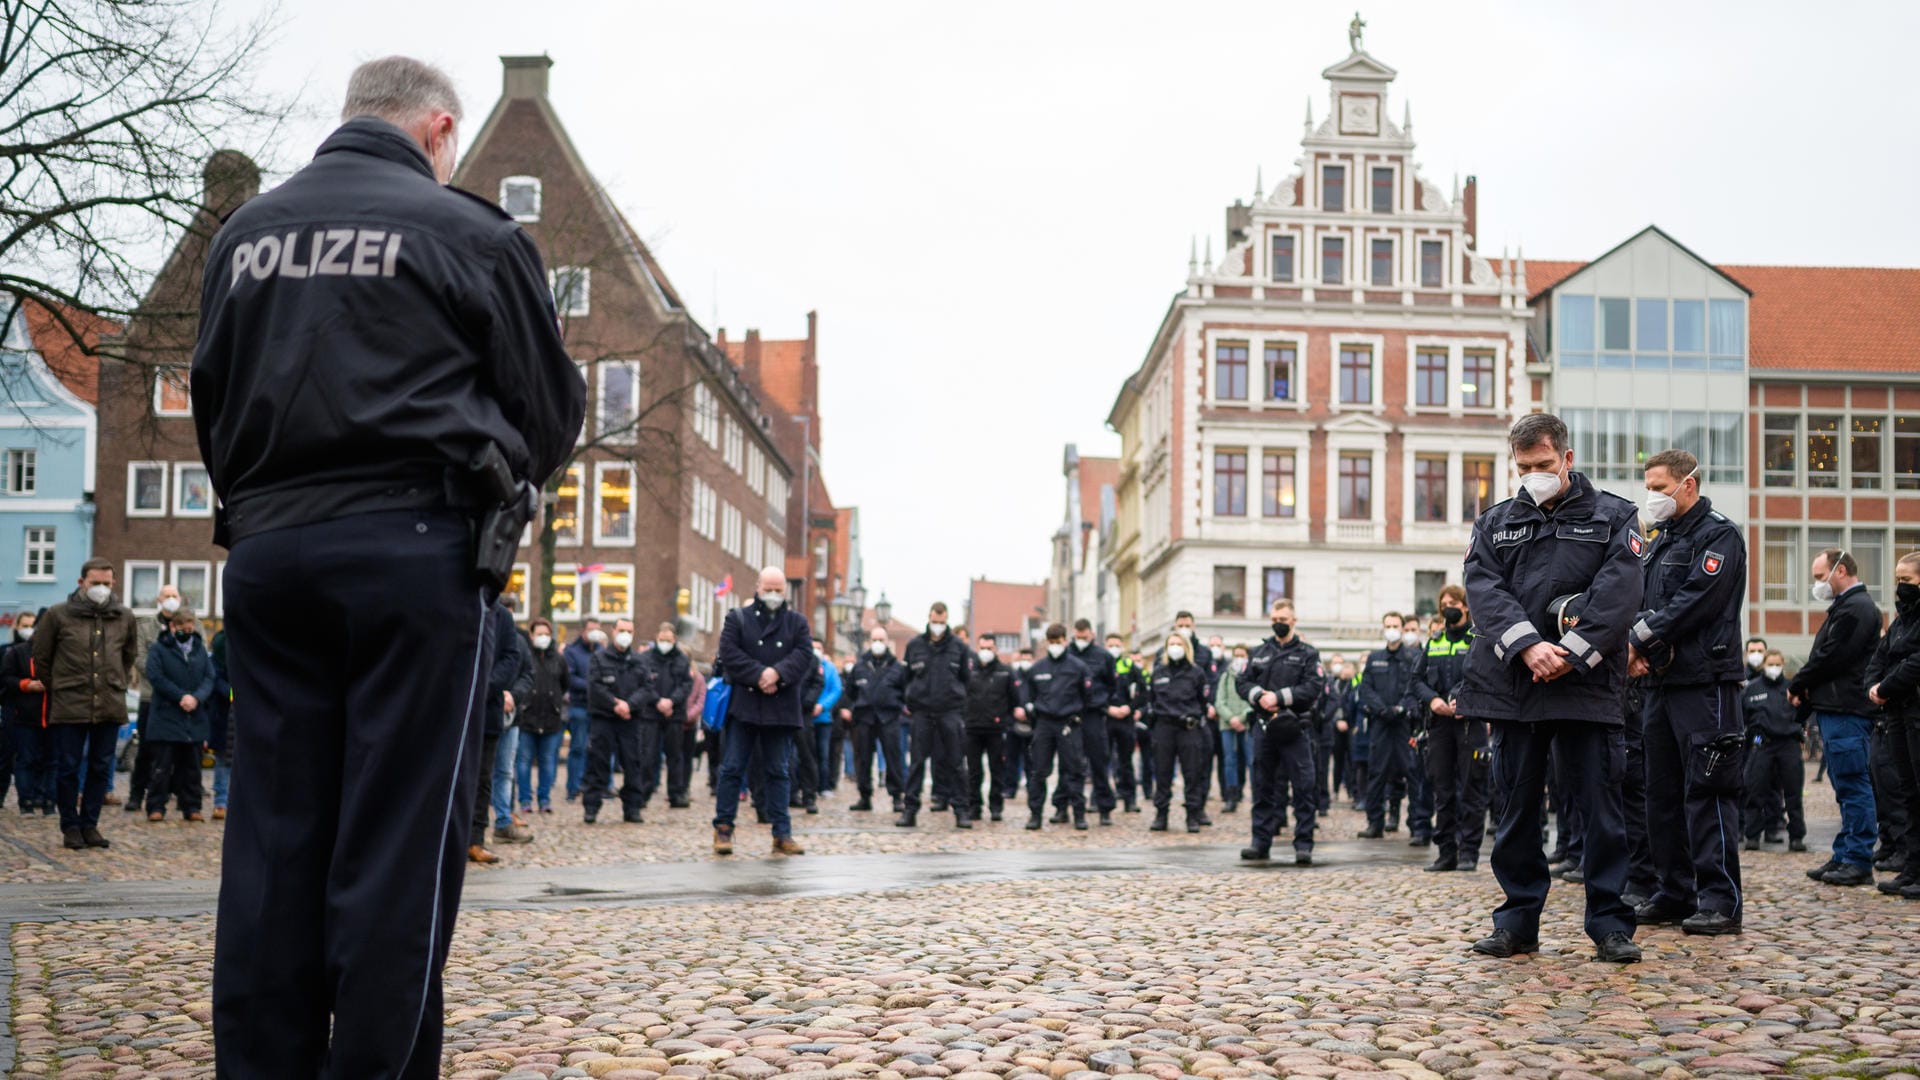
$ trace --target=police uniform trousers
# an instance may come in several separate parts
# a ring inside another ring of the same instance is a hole
[[[650,804],[660,784],[664,747],[666,722],[650,707],[635,712],[638,740],[638,758],[643,764],[639,771],[640,804],[643,808]]]
[[[1877,843],[1873,861],[1901,857],[1914,837],[1914,822],[1908,814],[1907,787],[1895,757],[1895,744],[1901,741],[1899,729],[1885,717],[1873,718],[1869,744],[1871,781],[1876,807]]]
[[[1537,939],[1540,916],[1552,881],[1542,837],[1543,795],[1553,746],[1561,747],[1563,757],[1580,765],[1568,771],[1565,794],[1569,802],[1585,809],[1585,930],[1597,944],[1613,931],[1632,934],[1636,926],[1632,909],[1621,900],[1628,869],[1621,789],[1625,766],[1624,738],[1620,727],[1584,721],[1546,720],[1538,721],[1494,721],[1491,726],[1496,784],[1508,792],[1491,856],[1492,870],[1506,897],[1493,914],[1493,923],[1524,941]]]
[[[1903,857],[1902,873],[1920,878],[1920,827],[1915,827],[1920,821],[1920,717],[1910,715],[1903,718],[1888,716],[1881,722],[1887,727],[1889,756],[1900,779],[1908,827],[1905,852],[1889,852]],[[1790,827],[1799,809],[1798,786],[1790,789],[1788,804]]]
[[[1151,720],[1153,781],[1152,799],[1157,813],[1167,813],[1171,805],[1171,789],[1176,761],[1179,767],[1183,789],[1183,803],[1188,816],[1195,816],[1203,811],[1208,791],[1207,782],[1209,747],[1215,731],[1202,717],[1186,718],[1159,716]]]
[[[1662,825],[1648,834],[1658,883],[1651,902],[1666,910],[1719,912],[1741,920],[1743,899],[1740,864],[1740,798],[1744,782],[1746,736],[1740,700],[1741,683],[1729,682],[1648,687],[1643,713],[1646,761],[1648,820]]]
[[[1136,801],[1137,793],[1142,786],[1150,786],[1152,781],[1144,778],[1151,775],[1151,759],[1145,759],[1140,763],[1143,767],[1136,771],[1135,753],[1139,743],[1135,721],[1131,713],[1128,718],[1108,721],[1109,755],[1113,765],[1114,789],[1118,800],[1130,804]]]
[[[792,774],[789,788],[788,807],[799,808],[816,803],[820,772],[820,764],[815,746],[812,717],[804,717],[800,729],[795,733],[790,758],[792,762]],[[756,803],[764,808],[764,768],[756,758],[749,778]]]
[[[1657,889],[1657,877],[1649,839],[1644,729],[1644,689],[1634,684],[1627,693],[1624,735],[1626,770],[1623,786],[1623,807],[1629,854],[1629,872],[1627,893],[1643,901],[1652,897]]]
[[[271,706],[246,709],[238,722],[220,888],[212,998],[219,1077],[439,1077],[444,1019],[440,978],[460,901],[484,720],[481,704],[494,644],[486,630],[491,591],[475,581],[469,523],[446,512],[382,512],[256,534],[233,544],[223,582],[234,697]]]
[[[1084,788],[1087,765],[1083,744],[1084,726],[1078,721],[1042,716],[1035,721],[1028,765],[1028,801],[1030,812],[1037,818],[1045,809],[1048,786],[1057,756],[1060,776],[1056,786],[1055,802],[1064,807],[1070,805],[1074,811],[1084,814],[1086,806]]]
[[[1571,770],[1583,767],[1583,762],[1556,743],[1550,752],[1551,774],[1549,804],[1553,811],[1556,825],[1555,852],[1561,859],[1577,865],[1583,865],[1586,806],[1570,799],[1569,794],[1575,788],[1575,779],[1570,774]]]
[[[1330,809],[1333,794],[1337,789],[1337,778],[1330,780],[1337,738],[1331,723],[1326,723],[1313,731],[1313,749],[1314,781],[1317,809],[1324,814]],[[1237,801],[1238,792],[1232,793]]]
[[[1749,748],[1746,775],[1746,806],[1743,816],[1743,834],[1750,839],[1759,839],[1763,833],[1778,830],[1782,803],[1785,808],[1785,826],[1790,839],[1803,840],[1807,833],[1802,796],[1804,778],[1803,743],[1798,739],[1755,732]]]
[[[1007,733],[1005,785],[1002,791],[1003,799],[1010,801],[1015,798],[1021,783],[1026,776],[1033,735],[1032,725],[1024,721],[1019,721]],[[1025,727],[1025,734],[1020,730]]]
[[[964,806],[970,818],[979,819],[987,808],[997,814],[1002,811],[1009,782],[1008,742],[1006,730],[997,728],[970,728],[964,731],[963,752],[966,776]]]
[[[1091,797],[1080,796],[1079,806],[1091,806],[1095,811],[1109,812],[1116,807],[1116,799],[1111,779],[1111,761],[1109,731],[1111,724],[1124,724],[1131,730],[1132,719],[1111,721],[1103,708],[1094,708],[1083,714],[1080,726],[1085,763],[1085,780],[1090,781]],[[1066,793],[1062,790],[1053,798],[1056,806],[1067,805]]]
[[[1435,805],[1435,823],[1432,837],[1440,861],[1455,861],[1461,864],[1476,864],[1484,834],[1490,761],[1486,723],[1465,718],[1433,716],[1428,721],[1427,767]]]
[[[590,754],[582,797],[583,810],[588,814],[598,814],[605,800],[612,796],[612,764],[617,759],[622,778],[619,793],[623,814],[640,813],[645,801],[644,777],[648,771],[643,754],[645,741],[642,731],[647,722],[637,719],[624,720],[596,716],[591,719]]]
[[[885,753],[884,740],[892,738],[891,746],[899,746],[896,732],[899,721],[895,718],[886,720],[855,719],[852,728],[855,784],[861,798],[870,802],[874,791],[874,761],[876,749],[881,750],[881,765],[885,790],[893,797],[898,798],[904,786],[904,779],[900,774],[898,753]]]
[[[669,718],[660,722],[669,803],[678,807],[689,804],[694,734],[682,719]]]
[[[1291,731],[1282,732],[1277,724],[1256,722],[1252,727],[1252,745],[1250,766],[1252,847],[1267,852],[1277,832],[1285,825],[1286,815],[1281,792],[1290,785],[1294,815],[1294,848],[1297,853],[1311,852],[1316,821],[1317,793],[1312,775],[1314,746],[1305,729],[1296,725]]]
[[[1411,749],[1409,745],[1409,726],[1405,718],[1375,717],[1369,719],[1369,759],[1370,777],[1366,811],[1369,828],[1383,828],[1389,813],[1396,823],[1399,819],[1400,790],[1403,786],[1408,793],[1408,815],[1410,830],[1413,823],[1413,800],[1411,796]]]
[[[962,752],[964,736],[964,718],[959,710],[934,713],[915,713],[911,718],[910,763],[905,781],[904,805],[907,812],[917,812],[927,783],[928,773],[932,773],[932,801],[943,806],[964,803],[962,772]]]

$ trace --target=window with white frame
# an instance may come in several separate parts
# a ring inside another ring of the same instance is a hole
[[[716,511],[717,497],[713,488],[698,476],[692,478],[691,499],[691,527],[696,534],[710,540],[716,539]]]
[[[174,514],[183,517],[210,517],[213,513],[213,498],[210,479],[206,467],[197,463],[179,462],[174,464]]]
[[[737,473],[744,470],[744,434],[741,426],[733,416],[727,416],[724,422],[724,442],[723,455],[726,465]]]
[[[4,473],[5,493],[9,495],[31,495],[37,492],[37,452],[32,449],[9,449],[5,451],[3,469]]]
[[[1293,341],[1269,341],[1263,347],[1263,365],[1266,400],[1273,402],[1295,403],[1299,401],[1300,391],[1298,360],[1299,346]]]
[[[598,435],[605,443],[630,444],[634,442],[640,413],[640,363],[635,360],[611,360],[598,364]]]
[[[769,504],[781,512],[785,511],[789,496],[789,481],[774,468],[770,461],[767,467],[767,491]]]
[[[550,271],[550,283],[557,315],[562,318],[584,317],[590,313],[590,295],[591,267],[561,266]]]
[[[753,562],[761,557],[765,546],[763,530],[757,522],[746,521],[744,532],[744,541],[740,557],[744,561]]]
[[[562,564],[554,566],[548,576],[549,598],[553,618],[557,621],[576,621],[581,617],[578,568],[571,564]]]
[[[696,435],[711,446],[717,447],[719,443],[719,416],[718,401],[709,387],[703,383],[695,385],[693,392],[693,426]]]
[[[746,463],[745,474],[749,489],[759,495],[764,495],[766,490],[766,471],[765,456],[759,445],[749,443],[746,449]]]
[[[591,610],[596,617],[602,620],[622,618],[631,618],[633,597],[633,564],[607,564],[595,575],[592,582],[592,601]]]
[[[154,388],[153,406],[156,417],[185,417],[191,415],[191,405],[188,370],[183,366],[155,367],[153,384]]]
[[[531,612],[531,599],[529,591],[530,563],[515,563],[512,569],[508,583],[502,593],[502,598],[511,597],[516,601],[515,611],[523,613]]]
[[[595,484],[596,504],[594,542],[598,545],[633,543],[634,538],[634,467],[628,462],[603,461],[595,463]]]
[[[764,558],[760,562],[760,567],[784,567],[785,561],[785,554],[784,545],[769,534],[766,539]]]
[[[584,468],[582,464],[577,463],[567,467],[557,488],[551,510],[556,545],[572,546],[580,544],[580,519]]]
[[[723,550],[738,559],[743,555],[741,547],[743,530],[743,517],[740,510],[729,502],[721,500],[721,510],[720,514],[721,530],[720,544]]]
[[[133,610],[140,613],[157,612],[159,591],[164,582],[165,563],[153,560],[130,560],[125,565],[125,576],[123,586],[123,601]]]
[[[225,561],[218,561],[214,567],[214,587],[213,614],[217,617],[224,618],[224,573],[227,565]]]
[[[204,561],[179,561],[171,565],[170,581],[180,592],[183,608],[203,616],[211,611],[211,586],[212,576],[211,563]]]
[[[164,517],[168,510],[168,462],[131,462],[129,468],[127,503],[129,517]]]
[[[542,205],[542,183],[539,178],[530,176],[510,176],[501,180],[499,201],[503,210],[517,222],[530,223],[540,221]]]
[[[22,581],[50,581],[55,580],[56,528],[48,526],[31,526],[24,529]]]
[[[712,628],[714,611],[717,605],[716,585],[700,574],[696,572],[691,575],[689,588],[691,601],[690,605],[689,618],[704,631]]]

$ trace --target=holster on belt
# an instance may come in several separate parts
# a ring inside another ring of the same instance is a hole
[[[467,462],[468,488],[479,496],[481,510],[476,520],[475,569],[480,578],[497,592],[504,590],[509,583],[522,534],[532,519],[537,505],[538,493],[530,482],[515,477],[500,447],[490,440]]]

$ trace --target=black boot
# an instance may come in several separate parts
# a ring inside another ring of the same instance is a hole
[[[1157,809],[1155,817],[1150,827],[1150,831],[1159,832],[1169,831],[1169,811],[1164,809]]]
[[[1029,831],[1038,831],[1042,829],[1042,816],[1037,813],[1032,813],[1029,818],[1024,828]]]
[[[1136,800],[1132,797],[1127,797],[1124,803],[1124,811],[1129,814],[1140,812],[1140,808]]]
[[[1075,809],[1072,814],[1073,826],[1076,831],[1084,831],[1088,829],[1088,824],[1084,809]]]
[[[972,823],[969,817],[967,810],[963,808],[955,808],[954,812],[955,818],[955,828],[964,830],[972,828]]]
[[[917,811],[912,809],[902,810],[894,823],[896,827],[907,828],[917,827]]]
[[[993,822],[999,822],[1003,820],[1003,806],[999,803],[995,803],[990,806],[990,820]]]
[[[1369,825],[1368,827],[1360,831],[1356,834],[1357,838],[1368,839],[1375,839],[1383,837],[1383,831],[1381,827],[1377,825]]]
[[[1189,813],[1186,817],[1185,828],[1186,832],[1190,834],[1198,834],[1202,827],[1198,816],[1193,813]]]
[[[871,799],[867,796],[862,796],[856,803],[849,807],[849,810],[855,812],[865,812],[873,810]]]
[[[1059,805],[1049,821],[1054,824],[1065,824],[1070,820],[1068,807],[1065,805]]]
[[[1113,823],[1111,810],[1099,810],[1099,821],[1102,826],[1111,826]]]

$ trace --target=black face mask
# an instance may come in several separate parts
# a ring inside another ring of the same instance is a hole
[[[1445,623],[1449,626],[1454,626],[1461,622],[1465,615],[1465,612],[1457,608],[1449,607],[1442,610],[1442,616]]]
[[[1274,622],[1272,625],[1274,636],[1278,639],[1284,640],[1290,636],[1292,632],[1292,625],[1284,622]]]
[[[192,631],[179,630],[174,632],[174,636],[177,641],[184,644],[190,641],[196,634]]]
[[[1920,603],[1920,585],[1902,582],[1897,584],[1895,592],[1897,605],[1904,608],[1909,608]]]

